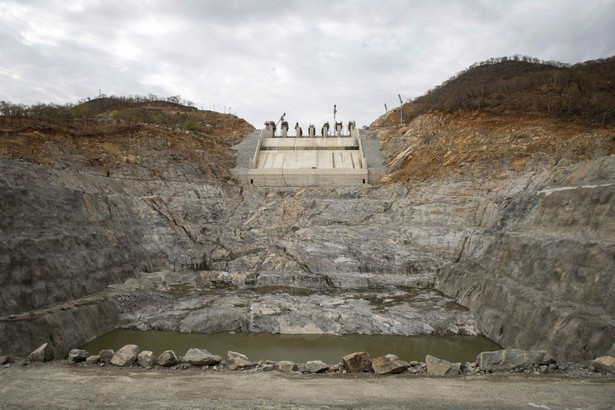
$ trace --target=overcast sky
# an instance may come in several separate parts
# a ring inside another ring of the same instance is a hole
[[[405,99],[416,97],[475,62],[490,58],[518,54],[571,63],[615,55],[615,0],[469,0],[465,1],[431,0],[326,1],[252,0],[176,1],[0,0],[0,99],[27,104],[38,102],[73,103],[82,98],[98,96],[99,88],[106,95],[155,94],[162,96],[180,95],[202,109],[231,110],[260,129],[265,120],[277,120],[284,111],[289,122],[299,121],[305,129],[310,121],[320,126],[325,120],[331,121],[333,105],[337,104],[339,121],[357,120],[358,125],[368,124],[384,113],[384,102],[391,108],[399,104],[397,93]]]

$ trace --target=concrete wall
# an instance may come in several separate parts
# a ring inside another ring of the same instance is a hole
[[[253,153],[251,158],[242,162],[237,168],[231,170],[232,175],[242,184],[258,186],[351,186],[368,184],[377,185],[385,169],[370,168],[364,152],[360,133],[358,129],[351,130],[351,136],[322,138],[288,138],[274,137],[271,132],[265,129],[260,131],[257,138],[256,133],[252,134],[250,144],[253,148]],[[264,155],[282,157],[284,161],[264,161]],[[322,158],[335,158],[331,161],[323,161]],[[237,152],[246,154],[243,148]],[[297,155],[303,150],[306,155]],[[347,160],[349,155],[353,156],[350,161]],[[241,146],[249,147],[247,143]],[[310,161],[313,156],[314,160]]]
[[[247,177],[247,183],[256,186],[347,186],[368,184],[368,169],[363,169],[352,170],[346,169],[295,169],[291,170],[281,169],[249,169]]]
[[[338,138],[333,137],[329,138],[263,138],[261,146],[263,148],[276,149],[295,149],[299,150],[304,149],[335,149],[354,148],[359,149],[358,141],[356,139],[348,137],[342,137]]]

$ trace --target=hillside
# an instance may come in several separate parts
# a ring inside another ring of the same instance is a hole
[[[233,115],[201,110],[192,107],[165,101],[142,101],[134,102],[119,98],[100,98],[74,106],[36,105],[28,107],[14,104],[8,109],[4,107],[0,121],[0,157],[42,164],[62,169],[69,169],[117,177],[149,179],[190,180],[190,181],[228,179],[228,169],[234,165],[234,153],[229,148],[254,129],[248,122]]]
[[[435,112],[418,116],[402,127],[384,127],[372,126],[379,138],[384,157],[389,167],[389,173],[381,180],[386,183],[462,177],[497,177],[502,178],[517,174],[566,165],[607,155],[615,154],[615,129],[595,128],[562,120],[516,114],[493,114],[482,111],[458,110],[451,113]]]
[[[399,109],[390,111],[372,123],[370,128],[377,136],[390,173],[381,180],[386,183],[451,178],[501,178],[523,173],[564,166],[609,155],[615,154],[615,99],[615,58],[583,63],[568,67],[560,64],[506,59],[477,64],[414,101],[403,105],[403,126],[399,126]],[[566,90],[571,87],[579,90],[574,99],[567,98]]]
[[[417,114],[436,110],[449,111],[460,109],[477,109],[497,114],[516,113],[563,119],[588,124],[615,127],[615,57],[598,60],[587,61],[570,66],[555,62],[544,62],[533,58],[516,56],[509,58],[491,59],[487,61],[475,64],[415,100],[419,107]]]

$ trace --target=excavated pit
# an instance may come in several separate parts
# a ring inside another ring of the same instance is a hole
[[[57,357],[116,328],[175,331],[186,333],[358,334],[377,335],[486,335],[504,347],[548,349],[557,359],[582,360],[614,352],[613,293],[615,158],[607,157],[554,171],[537,172],[499,180],[450,180],[410,185],[337,188],[258,188],[171,181],[148,181],[107,177],[0,159],[0,205],[12,213],[1,221],[0,347],[2,354],[25,355],[46,341],[52,343]]]
[[[473,314],[450,298],[431,288],[392,287],[384,289],[295,288],[287,286],[231,286],[220,283],[221,276],[231,282],[229,274],[205,272],[159,272],[139,275],[123,284],[111,286],[111,292],[121,292],[116,298],[125,312],[121,317],[124,329],[115,330],[86,344],[81,348],[94,352],[108,348],[117,349],[125,344],[138,344],[140,348],[160,352],[169,348],[179,352],[198,346],[222,355],[228,350],[239,351],[254,359],[307,361],[317,359],[336,364],[344,354],[355,351],[367,351],[375,357],[391,353],[408,360],[423,360],[427,353],[456,361],[472,361],[480,351],[500,349],[498,345],[480,334]]]

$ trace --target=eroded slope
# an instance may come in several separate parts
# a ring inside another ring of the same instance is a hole
[[[434,112],[417,116],[401,127],[394,122],[400,114],[393,112],[373,123],[370,128],[378,134],[383,154],[388,163],[390,173],[382,179],[383,183],[420,181],[430,179],[465,178],[508,178],[514,175],[569,165],[579,162],[615,154],[615,129],[592,127],[556,119],[514,114],[498,115],[480,111],[459,110],[450,113]],[[412,116],[413,104],[405,104],[404,111],[406,116]]]

